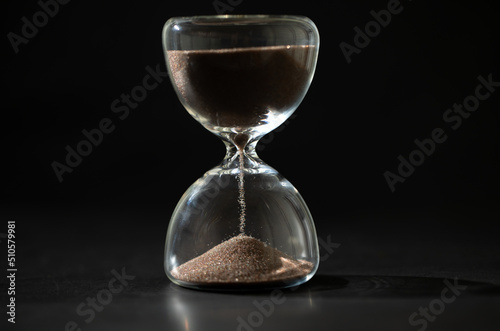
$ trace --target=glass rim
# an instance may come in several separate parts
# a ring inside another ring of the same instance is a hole
[[[216,23],[225,24],[254,24],[267,23],[270,21],[295,21],[307,23],[313,26],[315,26],[314,22],[309,17],[301,15],[291,15],[269,14],[227,14],[223,15],[204,15],[171,17],[166,23],[166,25],[174,23],[185,23],[218,24]]]

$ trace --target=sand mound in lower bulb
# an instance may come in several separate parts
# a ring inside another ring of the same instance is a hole
[[[303,277],[312,272],[313,264],[307,261],[294,259],[274,248],[252,237],[240,234],[214,247],[203,254],[175,268],[171,272],[172,276],[181,281],[209,285],[262,283],[291,280]]]

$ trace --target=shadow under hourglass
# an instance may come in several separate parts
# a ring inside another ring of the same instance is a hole
[[[420,297],[440,295],[444,288],[452,288],[457,291],[463,290],[463,294],[470,294],[492,296],[500,294],[500,286],[489,283],[452,279],[428,277],[388,276],[369,276],[353,275],[339,276],[316,274],[309,282],[298,287],[295,293],[307,293],[307,295],[317,296],[326,295],[338,297],[354,297],[358,296],[363,297],[375,296],[380,297]]]

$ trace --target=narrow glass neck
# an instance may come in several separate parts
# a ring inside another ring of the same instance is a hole
[[[241,168],[240,165],[243,160],[243,167],[245,171],[254,172],[251,170],[257,170],[261,167],[266,165],[258,156],[255,150],[255,147],[258,141],[259,140],[255,140],[247,144],[243,147],[238,147],[232,142],[226,140],[222,140],[226,146],[226,154],[223,161],[221,165],[223,169],[233,169],[237,170]]]

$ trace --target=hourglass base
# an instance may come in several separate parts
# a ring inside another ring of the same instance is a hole
[[[299,286],[300,285],[308,281],[312,276],[308,276],[288,281],[275,281],[263,282],[243,283],[234,282],[224,283],[210,283],[188,282],[176,279],[175,280],[171,279],[174,284],[184,287],[198,290],[209,291],[224,292],[255,291],[259,291],[275,289],[281,289]]]

